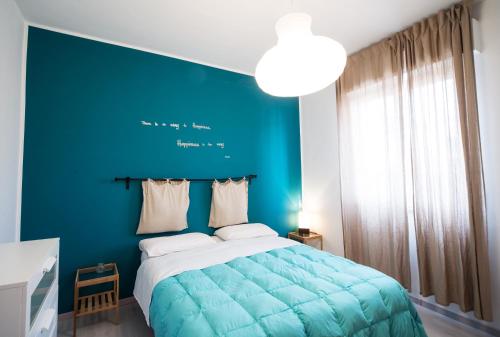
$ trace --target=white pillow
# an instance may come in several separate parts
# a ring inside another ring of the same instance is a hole
[[[209,223],[209,227],[218,228],[230,225],[235,225],[249,222],[247,214],[248,210],[248,181],[244,179],[236,182],[230,179],[223,183],[216,181],[212,184],[212,197]]]
[[[218,243],[225,241],[223,240],[217,236],[215,236],[215,235],[211,237]]]
[[[210,245],[218,243],[211,237],[202,233],[186,233],[188,234],[172,235],[174,236],[152,238],[139,241],[139,247],[141,251],[147,254],[148,258],[160,256],[176,252],[178,252]]]
[[[252,223],[250,224],[246,224],[227,226],[216,230],[214,234],[225,241],[251,238],[262,237],[277,237],[278,233],[269,227],[263,224],[259,223]]]

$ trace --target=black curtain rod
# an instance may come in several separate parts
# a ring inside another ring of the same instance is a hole
[[[127,190],[130,188],[130,181],[144,181],[150,179],[156,181],[163,181],[167,180],[176,181],[181,181],[186,180],[192,182],[212,182],[216,180],[219,181],[236,180],[247,179],[251,184],[251,180],[257,178],[257,174],[250,174],[250,175],[238,177],[216,178],[158,178],[147,178],[125,177],[115,177],[114,180],[116,182],[125,182],[125,186]]]

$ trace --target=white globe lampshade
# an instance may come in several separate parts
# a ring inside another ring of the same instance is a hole
[[[284,97],[291,97],[307,95],[319,91],[336,81],[342,73],[345,67],[347,58],[346,52],[342,45],[335,40],[322,36],[314,36],[311,31],[311,17],[304,13],[291,13],[280,18],[276,24],[276,30],[278,37],[278,43],[264,54],[257,65],[255,75],[257,83],[262,90],[270,95]]]

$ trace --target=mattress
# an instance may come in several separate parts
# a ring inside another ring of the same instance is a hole
[[[272,336],[286,337],[329,336],[426,337],[422,323],[406,291],[398,282],[378,271],[343,258],[282,238],[261,238],[245,240],[226,241],[214,246],[195,251],[178,253],[144,261],[139,270],[134,293],[157,337],[230,336],[234,337],[247,336],[257,337]]]

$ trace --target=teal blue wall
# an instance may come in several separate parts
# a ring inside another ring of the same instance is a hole
[[[140,185],[136,182],[128,192],[122,183],[113,182],[114,176],[219,177],[258,174],[249,189],[249,221],[266,223],[283,235],[294,227],[301,189],[299,119],[298,100],[274,98],[263,93],[251,77],[175,59],[30,27],[28,41],[21,239],[26,240],[54,237],[61,237],[60,276],[60,312],[72,311],[73,284],[76,268],[116,260],[120,269],[122,298],[131,296],[139,261],[138,241],[146,237],[135,235],[142,199]],[[189,231],[213,233],[207,226],[211,192],[210,183],[191,183],[191,203],[188,215]],[[178,140],[205,143],[205,147],[184,149],[175,145]],[[187,123],[178,131],[161,123]],[[191,127],[193,122],[211,127],[211,130],[198,130]],[[140,121],[157,122],[160,126],[144,126]],[[215,146],[220,142],[224,142],[224,149]]]

